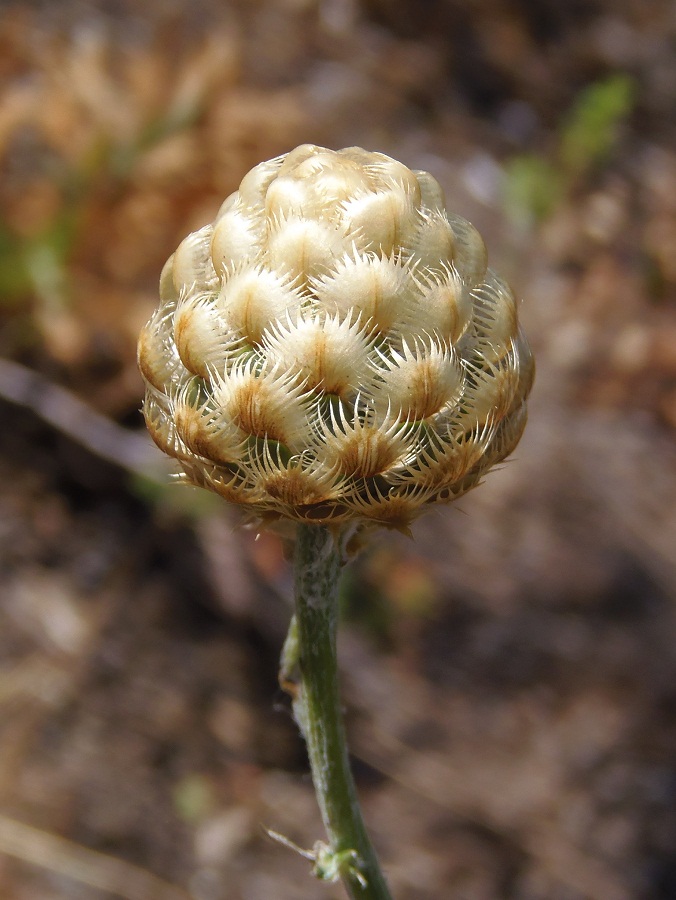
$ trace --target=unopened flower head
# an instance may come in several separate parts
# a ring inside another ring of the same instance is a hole
[[[215,222],[186,237],[166,264],[160,282],[161,304],[139,338],[139,364],[146,383],[145,420],[156,443],[179,462],[185,480],[207,488],[246,508],[256,522],[284,519],[325,524],[356,520],[404,529],[431,503],[454,500],[477,484],[488,469],[513,451],[523,431],[533,371],[532,356],[518,324],[515,298],[508,285],[487,268],[485,247],[479,234],[466,220],[446,212],[441,187],[429,173],[411,170],[385,155],[353,148],[337,151],[305,145],[254,168],[221,207]]]

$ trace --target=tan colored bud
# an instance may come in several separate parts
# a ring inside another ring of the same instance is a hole
[[[211,257],[211,242],[213,227],[208,225],[184,239],[175,252],[172,265],[173,283],[176,290],[179,294],[186,290],[203,290],[207,288],[212,289],[218,285],[218,277]]]
[[[234,206],[220,213],[218,218],[214,225],[211,241],[211,254],[216,272],[222,276],[224,270],[235,266],[238,260],[255,258],[260,247],[261,235],[261,230],[258,223],[254,221],[239,208]]]
[[[446,268],[439,273],[435,272],[426,284],[420,284],[420,302],[426,309],[424,324],[425,330],[439,335],[451,346],[455,346],[467,330],[471,322],[473,311],[473,303],[470,292],[454,269]],[[415,331],[416,326],[414,322],[411,327]]]
[[[333,261],[333,265],[311,284],[314,297],[322,310],[346,318],[358,314],[364,326],[383,334],[392,333],[396,325],[401,326],[410,313],[409,301],[413,283],[409,267],[394,257],[377,256],[369,252],[360,252],[353,248],[351,253],[344,254]]]
[[[338,152],[306,144],[287,154],[256,166],[223,204],[214,223],[186,238],[162,270],[159,306],[139,339],[139,365],[147,386],[144,412],[153,440],[179,463],[187,481],[207,488],[247,509],[252,519],[265,523],[279,518],[323,524],[353,520],[404,529],[431,503],[454,500],[479,482],[487,470],[514,450],[526,421],[525,405],[534,369],[528,344],[519,329],[515,297],[507,285],[487,268],[485,247],[478,232],[461,217],[445,212],[443,192],[431,174],[413,171],[384,155],[352,147]]]
[[[334,316],[316,314],[312,316],[298,316],[294,323],[288,315],[287,321],[273,324],[266,333],[263,341],[267,357],[282,370],[297,372],[309,387],[319,389],[324,393],[347,399],[355,394],[355,386],[368,377],[370,370],[370,358],[373,342],[359,320],[353,322],[348,318],[341,319],[338,314]]]
[[[300,291],[294,287],[288,276],[261,266],[249,264],[241,267],[237,270],[224,272],[220,294],[214,304],[228,322],[233,334],[238,334],[252,346],[260,345],[266,328],[299,311],[303,297]]]

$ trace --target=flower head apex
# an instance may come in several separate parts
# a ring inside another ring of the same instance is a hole
[[[352,147],[339,151],[306,144],[255,167],[221,207],[214,223],[187,236],[166,264],[160,280],[160,304],[139,340],[139,366],[147,388],[144,412],[149,431],[162,450],[177,460],[184,480],[207,488],[246,509],[251,520],[266,523],[282,519],[317,524],[356,522],[408,530],[411,521],[433,503],[454,500],[479,483],[486,471],[513,451],[526,423],[525,403],[534,377],[532,355],[518,323],[516,300],[508,285],[488,268],[484,243],[471,223],[446,210],[443,189],[430,173],[412,170],[386,155]]]

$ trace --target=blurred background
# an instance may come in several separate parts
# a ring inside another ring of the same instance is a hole
[[[277,660],[289,617],[290,577],[278,540],[238,530],[236,515],[210,495],[168,485],[168,468],[144,433],[135,358],[136,333],[155,307],[160,267],[186,233],[206,223],[252,165],[306,142],[380,150],[434,174],[446,188],[449,208],[476,223],[487,241],[491,264],[514,284],[539,366],[529,426],[514,458],[465,499],[418,522],[413,542],[393,533],[380,536],[346,575],[341,653],[345,705],[355,769],[365,811],[397,900],[665,900],[676,896],[676,95],[676,7],[668,0],[195,0],[6,2],[0,6],[0,896],[9,900],[340,900],[341,888],[314,882],[305,859],[269,839],[263,825],[308,848],[323,835],[299,737],[276,681]]]

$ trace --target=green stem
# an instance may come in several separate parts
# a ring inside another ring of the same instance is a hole
[[[297,667],[297,680],[293,689],[295,717],[306,740],[315,789],[329,841],[328,850],[317,857],[315,871],[321,877],[331,880],[340,876],[352,900],[390,900],[390,895],[365,828],[349,763],[345,734],[340,707],[336,645],[338,617],[337,592],[341,567],[341,556],[333,536],[326,527],[298,525],[295,559],[296,610],[282,656],[281,681],[287,685]]]

